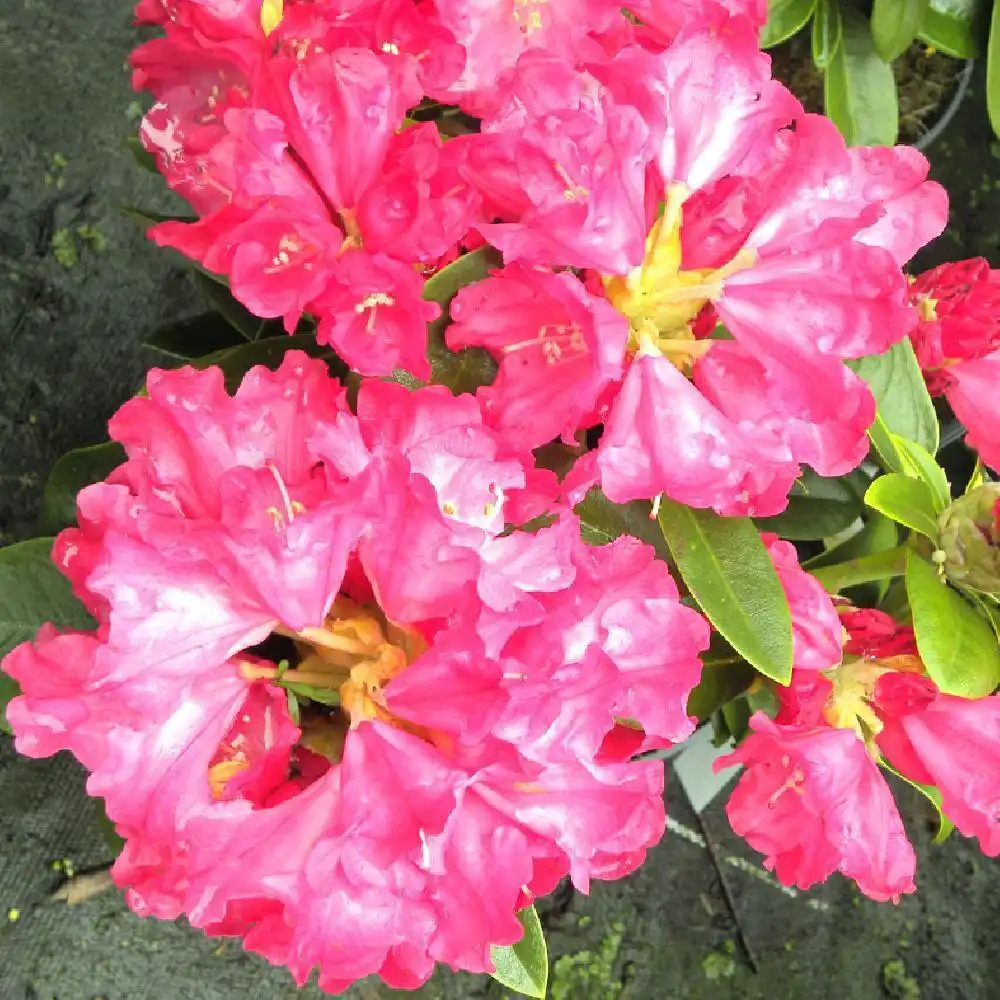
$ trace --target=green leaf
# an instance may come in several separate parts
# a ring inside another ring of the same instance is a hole
[[[331,348],[318,344],[314,336],[309,333],[262,340],[254,343],[246,343],[191,360],[190,365],[200,369],[215,365],[221,368],[224,374],[227,390],[231,392],[238,387],[244,375],[254,366],[261,365],[273,370],[279,367],[285,355],[292,350],[302,351],[312,357],[326,361],[334,376],[341,377],[347,374],[348,368]]]
[[[443,268],[425,282],[422,297],[428,301],[433,301],[444,307],[454,297],[461,288],[485,278],[493,268],[499,267],[502,263],[502,259],[497,251],[489,246],[483,246],[458,258]]]
[[[951,502],[951,490],[945,471],[938,465],[933,456],[917,443],[890,432],[891,446],[899,465],[898,471],[909,477],[922,481],[928,486],[933,500],[936,512],[940,514]]]
[[[808,22],[816,4],[816,0],[769,0],[767,21],[761,31],[760,46],[765,49],[770,48],[784,41],[796,33]]]
[[[134,135],[126,136],[124,143],[131,153],[136,163],[145,170],[154,173],[159,173],[156,157],[143,146],[138,136]]]
[[[989,481],[986,469],[982,461],[981,457],[977,456],[975,466],[963,493],[967,495],[975,489]]]
[[[144,345],[181,362],[186,362],[209,353],[227,349],[247,343],[246,338],[221,317],[216,310],[157,328],[145,341]]]
[[[195,223],[198,217],[191,215],[162,214],[132,206],[121,206],[120,211],[129,218],[145,227],[150,227],[164,222],[173,221],[188,223]]]
[[[450,322],[448,304],[461,288],[488,277],[490,270],[502,264],[501,256],[492,247],[484,246],[459,258],[427,280],[423,292],[424,300],[437,302],[442,308],[442,315],[428,326],[428,356],[432,367],[431,383],[447,386],[453,393],[474,392],[478,387],[492,383],[496,375],[497,365],[488,352],[480,348],[467,348],[458,352],[449,351],[445,343],[444,332]],[[394,376],[402,383],[416,387],[422,383],[406,373],[400,372]]]
[[[52,538],[38,538],[0,549],[0,659],[20,643],[34,637],[40,626],[48,622],[63,628],[85,629],[94,627],[94,622],[74,594],[68,581],[57,569],[51,560]],[[0,727],[9,732],[5,719],[6,704],[19,692],[16,683],[5,674],[0,674]]]
[[[548,956],[545,937],[537,914],[533,905],[520,911],[518,917],[524,929],[524,936],[514,945],[492,946],[491,957],[495,969],[491,976],[502,985],[526,996],[536,998],[545,998],[548,978]]]
[[[861,530],[823,552],[805,561],[802,565],[805,569],[821,568],[865,556],[877,554],[895,548],[898,544],[898,529],[894,521],[874,511],[867,518]]]
[[[987,108],[990,123],[995,134],[1000,135],[1000,4],[995,0],[992,10],[987,49],[986,78],[986,86]]]
[[[985,25],[988,7],[987,0],[930,0],[929,8],[926,12],[918,36],[926,43],[955,58],[967,59],[981,56],[980,34]]]
[[[785,511],[774,517],[756,519],[757,527],[762,531],[773,532],[786,539],[807,540],[823,538],[839,533],[855,522],[862,512],[863,504],[857,492],[846,478],[824,478],[807,469],[793,487]]]
[[[899,473],[890,473],[879,478],[872,484],[865,496],[865,503],[901,524],[926,536],[936,542],[939,534],[934,499],[929,488],[923,481],[909,478]]]
[[[53,534],[76,522],[76,496],[84,487],[105,479],[110,472],[126,460],[124,449],[114,441],[73,450],[62,455],[53,466],[44,489],[38,530],[46,534]]]
[[[868,384],[876,400],[881,425],[869,431],[873,441],[881,455],[882,447],[876,437],[890,432],[917,443],[932,455],[938,451],[940,431],[937,416],[910,341],[905,339],[883,354],[869,356],[851,363],[850,367]],[[882,445],[891,450],[886,437]],[[891,471],[902,471],[896,467]]]
[[[253,342],[268,337],[284,336],[285,332],[281,319],[264,319],[253,314],[234,298],[227,283],[218,277],[202,270],[195,270],[193,277],[196,285],[209,305],[236,331],[241,335],[242,340]],[[209,352],[206,348],[191,356],[203,355]]]
[[[843,25],[839,3],[835,0],[818,0],[812,22],[812,55],[814,63],[819,70],[825,71],[842,43]]]
[[[894,768],[883,758],[878,762],[884,770],[919,791],[935,808],[938,818],[938,830],[932,841],[935,844],[943,843],[954,830],[954,823],[942,812],[942,797],[939,789],[935,786],[912,781]]]
[[[732,662],[724,663],[712,663],[706,659],[699,683],[689,694],[686,709],[688,714],[701,721],[707,719],[726,704],[745,692],[758,676],[752,667],[740,658],[734,658]]]
[[[929,0],[874,0],[871,21],[871,31],[878,56],[888,63],[896,59],[909,47],[919,30],[929,6]]]
[[[792,638],[790,614],[787,601],[770,557],[753,522],[745,518],[722,517],[709,510],[692,509],[665,498],[661,502],[658,521],[670,551],[689,590],[711,622],[735,650],[762,673],[783,685],[789,682],[792,666]]]
[[[279,684],[292,695],[298,697],[308,699],[314,702],[331,705],[341,705],[340,688],[321,688],[311,685],[288,681],[283,681]]]
[[[669,555],[662,533],[650,513],[650,504],[637,501],[619,505],[609,500],[599,487],[595,486],[589,490],[585,498],[575,507],[574,512],[580,518],[582,539],[588,544],[597,546],[607,544],[624,535],[631,535],[653,546],[662,559],[667,560]]]
[[[906,563],[906,583],[918,650],[929,675],[944,693],[969,698],[981,698],[991,693],[1000,681],[1000,648],[992,628],[970,605],[939,576],[936,569],[911,550]]]
[[[824,77],[824,100],[826,112],[842,133],[848,145],[894,145],[898,135],[898,103],[895,82],[891,67],[880,59],[876,51],[867,20],[856,10],[843,8],[843,41],[831,59]]]

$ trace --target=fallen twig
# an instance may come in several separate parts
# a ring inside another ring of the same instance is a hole
[[[114,883],[110,873],[110,865],[103,868],[78,874],[65,880],[57,889],[50,894],[49,899],[64,901],[69,905],[78,905],[114,887]]]

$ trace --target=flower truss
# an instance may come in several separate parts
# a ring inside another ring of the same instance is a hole
[[[546,969],[524,966],[531,903],[567,877],[578,890],[634,871],[665,830],[662,753],[710,722],[732,746],[719,765],[743,767],[727,806],[730,823],[784,883],[806,888],[840,871],[872,899],[896,901],[914,890],[916,857],[890,789],[900,778],[928,792],[948,825],[1000,854],[1000,500],[996,386],[1000,380],[1000,285],[986,260],[966,261],[908,277],[906,263],[944,228],[948,201],[917,150],[854,146],[774,79],[758,40],[767,5],[739,0],[474,0],[140,0],[136,18],[161,30],[132,54],[134,85],[153,97],[140,129],[141,151],[194,212],[153,224],[151,238],[191,258],[232,321],[211,345],[175,337],[152,344],[192,363],[149,373],[145,389],[114,414],[100,460],[82,451],[47,487],[55,566],[76,595],[37,609],[30,641],[2,650],[7,722],[23,755],[75,754],[123,843],[112,873],[135,911],[225,935],[333,993],[372,973],[394,988],[418,988],[440,963],[537,991]],[[44,542],[0,550],[0,588],[47,573],[45,594],[62,594]]]

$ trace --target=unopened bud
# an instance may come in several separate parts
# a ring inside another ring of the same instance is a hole
[[[980,486],[951,504],[942,514],[939,521],[941,532],[940,547],[944,554],[943,567],[947,576],[956,583],[989,593],[1000,593],[1000,484],[989,483]]]

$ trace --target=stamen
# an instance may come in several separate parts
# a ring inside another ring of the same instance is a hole
[[[296,511],[296,505],[292,502],[287,489],[279,472],[275,464],[269,460],[265,463],[274,478],[283,502],[288,523],[292,522],[297,512],[302,510]],[[268,513],[276,512],[274,508],[268,508]],[[302,508],[302,504],[298,504],[298,508]]]

